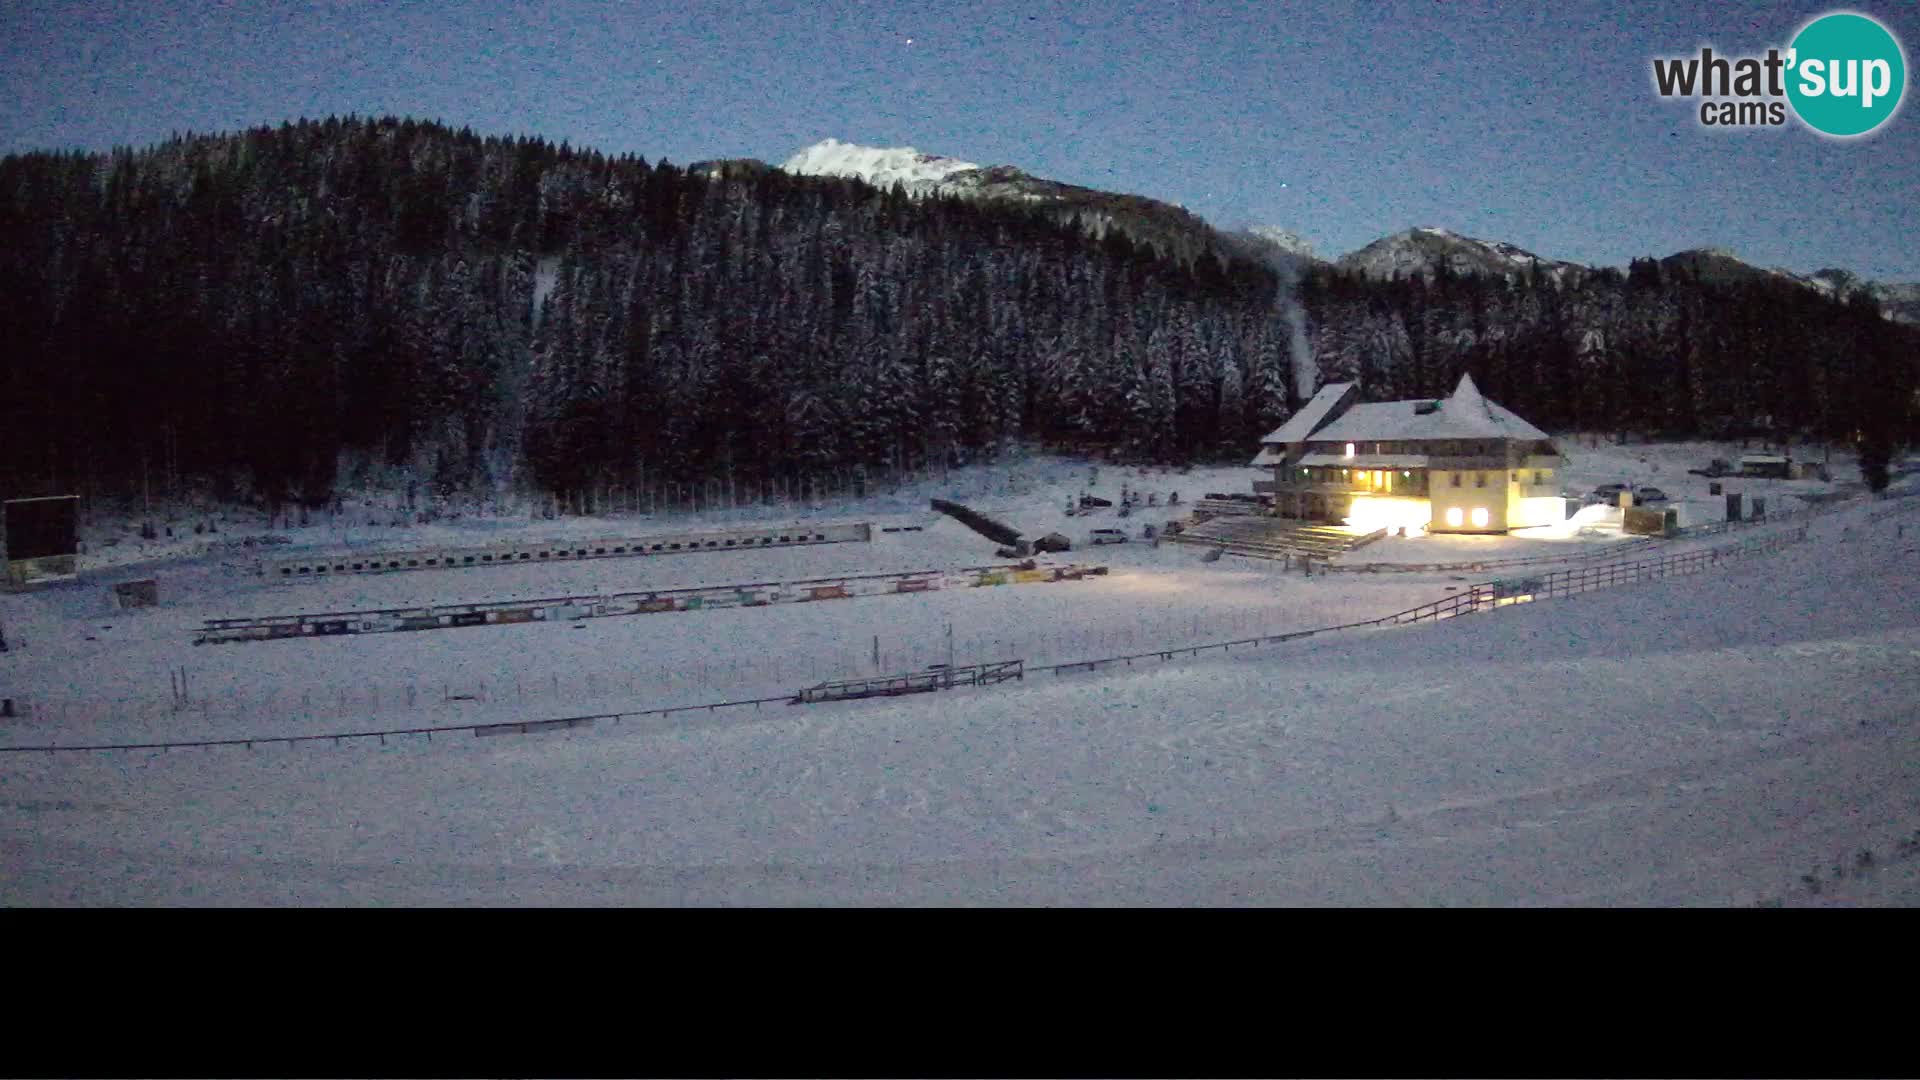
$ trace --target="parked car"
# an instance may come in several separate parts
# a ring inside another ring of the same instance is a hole
[[[1670,501],[1668,495],[1662,490],[1656,487],[1642,487],[1633,490],[1635,502],[1642,504],[1646,503]]]
[[[1730,462],[1724,459],[1711,459],[1707,469],[1692,469],[1688,470],[1690,474],[1713,478],[1719,478],[1737,474]]]
[[[1587,501],[1608,504],[1617,504],[1619,493],[1631,490],[1631,485],[1624,483],[1612,483],[1596,487],[1589,497]]]
[[[1124,531],[1117,529],[1095,529],[1090,532],[1090,543],[1094,545],[1127,543],[1129,539]]]
[[[1071,550],[1071,544],[1069,538],[1063,534],[1056,532],[1045,535],[1033,541],[1032,547],[1035,552],[1051,553],[1066,552]]]

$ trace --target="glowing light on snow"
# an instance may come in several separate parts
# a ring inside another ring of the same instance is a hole
[[[1431,504],[1428,500],[1370,496],[1355,496],[1349,515],[1345,519],[1346,523],[1355,529],[1370,532],[1383,528],[1394,530],[1405,528],[1410,532],[1426,529],[1431,519]]]
[[[1515,528],[1527,528],[1543,526],[1559,526],[1566,520],[1565,499],[1557,496],[1525,498],[1518,500],[1516,509],[1509,514],[1509,526]]]

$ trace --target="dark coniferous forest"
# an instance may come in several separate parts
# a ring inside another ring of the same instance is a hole
[[[230,135],[178,137],[149,150],[10,156],[0,172],[0,494],[129,494],[161,475],[224,497],[322,504],[342,486],[418,484],[443,495],[554,494],[582,507],[612,487],[808,481],[978,459],[1019,440],[1057,442],[1155,461],[1239,460],[1296,405],[1292,352],[1311,351],[1325,380],[1360,378],[1370,399],[1442,394],[1469,371],[1490,396],[1550,429],[1905,438],[1912,422],[1917,332],[1884,319],[1865,295],[1837,301],[1784,281],[1712,282],[1651,260],[1562,283],[1466,277],[1370,282],[1322,268],[1296,279],[1222,244],[1182,245],[1179,259],[1111,228],[1101,236],[1048,207],[929,199],[744,164],[696,169],[405,120],[326,119]]]

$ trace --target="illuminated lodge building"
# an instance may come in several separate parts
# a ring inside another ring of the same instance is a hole
[[[1278,516],[1348,524],[1360,528],[1424,528],[1437,533],[1493,533],[1561,522],[1566,515],[1555,472],[1561,461],[1551,437],[1508,410],[1482,397],[1469,376],[1464,376],[1447,398],[1359,404],[1357,383],[1328,384],[1282,426],[1266,437],[1253,466],[1274,468],[1274,480],[1254,482],[1255,491],[1273,496],[1273,512]]]

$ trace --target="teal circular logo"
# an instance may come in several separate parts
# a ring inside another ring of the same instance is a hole
[[[1868,134],[1886,122],[1898,109],[1906,83],[1906,62],[1900,43],[1886,28],[1868,16],[1845,12],[1825,15],[1807,24],[1790,44],[1787,95],[1796,114],[1814,130],[1836,138]]]

